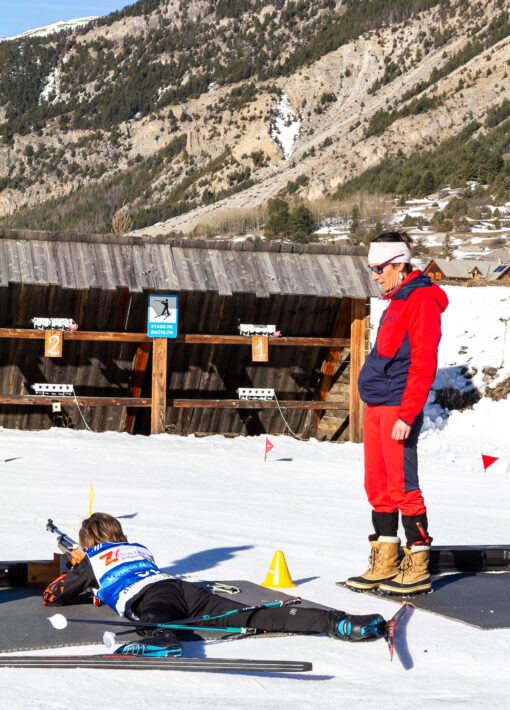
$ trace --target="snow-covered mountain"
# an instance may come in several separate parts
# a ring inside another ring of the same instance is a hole
[[[14,40],[29,37],[41,37],[65,30],[72,30],[87,24],[97,18],[97,16],[89,16],[91,17],[86,17],[69,20],[61,20],[45,26],[26,31],[17,35],[6,37],[0,37],[0,41]]]
[[[374,223],[383,218],[378,197],[422,198],[450,184],[454,189],[472,180],[484,185],[494,207],[508,199],[504,156],[510,151],[507,138],[510,17],[502,0],[440,0],[364,2],[357,0],[301,2],[246,0],[140,0],[83,28],[77,26],[91,18],[78,18],[76,31],[0,43],[0,222],[6,227],[109,233],[115,212],[124,207],[131,217],[133,230],[140,234],[211,233],[225,218],[241,212],[259,225],[259,214],[273,198],[304,201],[323,210],[329,201],[355,202],[357,192],[368,193],[367,208]],[[40,35],[72,25],[58,23],[30,32]]]

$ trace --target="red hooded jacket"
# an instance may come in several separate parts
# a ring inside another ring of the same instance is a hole
[[[395,290],[382,298],[391,300],[389,306],[382,314],[375,344],[363,367],[358,380],[358,387],[362,400],[371,405],[400,406],[398,417],[410,426],[423,408],[436,375],[438,346],[441,338],[441,315],[448,305],[446,293],[418,270],[413,270]]]

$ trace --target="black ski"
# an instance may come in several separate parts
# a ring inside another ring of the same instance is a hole
[[[0,667],[31,668],[84,668],[122,670],[150,670],[183,671],[284,673],[293,673],[311,671],[313,666],[310,662],[219,658],[187,658],[183,657],[175,658],[169,657],[163,658],[108,655],[74,656],[5,656],[0,653]]]
[[[405,600],[404,600],[401,607],[398,610],[386,623],[385,639],[388,646],[391,662],[393,659],[395,640],[395,632],[398,625],[412,605]]]

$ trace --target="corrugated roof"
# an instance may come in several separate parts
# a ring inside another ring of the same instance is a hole
[[[242,242],[79,234],[0,229],[0,285],[19,283],[30,285],[59,285],[65,288],[81,290],[91,288],[109,291],[124,287],[135,293],[144,291],[215,292],[222,296],[230,296],[236,293],[253,293],[262,298],[277,294],[301,296],[368,298],[380,295],[367,267],[367,251],[364,247],[315,244],[306,245],[277,242]]]

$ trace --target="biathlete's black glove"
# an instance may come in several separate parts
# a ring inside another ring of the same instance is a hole
[[[64,573],[56,579],[50,583],[43,593],[43,605],[51,605],[56,599],[59,596],[63,593],[64,589],[64,581],[67,575]]]

